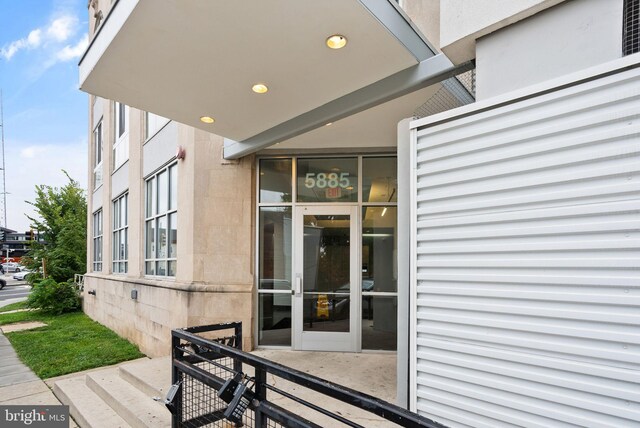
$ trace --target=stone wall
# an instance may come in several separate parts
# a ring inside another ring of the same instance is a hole
[[[252,296],[250,287],[227,287],[222,289],[218,286],[207,286],[200,284],[168,283],[164,281],[154,281],[145,279],[133,280],[127,278],[92,274],[86,274],[85,279],[84,311],[93,319],[110,328],[140,347],[142,352],[151,357],[168,355],[170,351],[171,329],[191,326],[233,321],[241,321],[243,325],[243,349],[251,349],[252,343]],[[137,289],[137,299],[131,299],[131,292]],[[89,295],[87,291],[95,291],[96,295]]]
[[[112,181],[119,178],[111,172],[112,111],[109,102],[105,100],[104,184],[90,199],[89,213],[103,207],[103,266],[100,272],[90,272],[85,277],[84,310],[88,315],[136,344],[149,356],[168,355],[170,348],[170,329],[223,322],[243,321],[244,349],[252,348],[253,313],[255,210],[255,158],[250,156],[238,161],[227,161],[222,158],[223,138],[180,124],[171,124],[147,141],[143,140],[143,113],[131,108],[129,159],[127,166],[129,201],[129,265],[127,274],[112,274],[112,201],[115,196]],[[178,209],[177,270],[175,279],[145,276],[144,239],[145,176],[154,172],[145,170],[145,153],[154,158],[158,167],[173,161],[178,145],[184,149],[185,157],[177,161],[178,185]],[[136,301],[131,298],[133,288],[139,293]],[[162,140],[168,132],[172,137],[170,142]],[[91,218],[89,214],[89,236],[92,237]],[[91,268],[91,250],[87,260]],[[87,294],[94,289],[96,296]]]

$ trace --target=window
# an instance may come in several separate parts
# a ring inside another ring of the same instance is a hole
[[[116,113],[117,121],[117,134],[118,138],[122,137],[126,131],[127,128],[126,105],[120,103],[116,103],[116,107],[117,111]]]
[[[100,120],[98,124],[95,128],[93,133],[94,153],[94,189],[95,189],[102,185],[103,177],[102,162],[103,150],[103,131],[102,120]]]
[[[302,158],[297,160],[297,202],[358,202],[358,158],[352,158]]]
[[[97,210],[93,215],[93,271],[102,271],[102,237],[103,233],[102,216],[102,210]]]
[[[258,245],[259,275],[259,344],[264,345],[270,345],[291,346],[291,319],[292,315],[291,300],[291,271],[292,249],[291,235],[292,231],[292,208],[288,206],[271,207],[259,207],[259,241]],[[291,183],[291,174],[289,174],[289,183]],[[264,167],[267,163],[260,163]]]
[[[128,193],[126,193],[113,201],[113,240],[112,269],[113,273],[126,273],[128,269],[127,259],[128,261]]]
[[[145,114],[145,141],[152,137],[170,121],[170,119],[151,113],[147,112]]]
[[[174,277],[176,273],[177,257],[177,164],[174,164],[160,170],[146,181],[145,230],[145,273],[149,275]]]
[[[116,102],[115,105],[115,139],[113,147],[114,157],[114,171],[116,169],[127,161],[129,157],[128,120],[129,107],[123,104]]]

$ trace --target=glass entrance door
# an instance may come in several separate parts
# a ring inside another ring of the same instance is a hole
[[[296,209],[294,301],[294,350],[358,351],[358,341],[360,297],[357,242],[357,206],[301,206]]]

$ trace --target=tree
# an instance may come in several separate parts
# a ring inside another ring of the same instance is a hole
[[[34,207],[37,215],[33,217],[27,216],[38,233],[41,240],[32,241],[27,257],[27,265],[32,268],[39,268],[43,260],[46,270],[46,276],[58,282],[63,282],[73,278],[75,273],[86,273],[86,258],[87,204],[84,190],[79,187],[79,183],[73,179],[63,170],[69,181],[65,186],[58,188],[46,185],[37,185],[35,202],[26,201]]]

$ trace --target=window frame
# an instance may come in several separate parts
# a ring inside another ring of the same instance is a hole
[[[162,167],[145,179],[144,229],[144,275],[149,277],[164,278],[175,278],[177,270],[177,199],[178,163],[174,161]],[[164,219],[165,247],[165,256],[160,255],[161,230],[159,226]],[[152,240],[149,240],[149,224],[153,233]],[[164,273],[160,275],[159,268],[164,262]],[[160,184],[160,177],[166,173],[166,180]],[[170,274],[170,267],[173,262],[174,274]],[[172,244],[172,233],[175,229],[175,240]],[[166,209],[162,210],[160,205],[164,202]],[[172,195],[172,190],[175,190],[175,199]],[[151,262],[154,269],[148,268]],[[160,194],[164,190],[166,194]],[[172,251],[172,245],[176,246]]]
[[[129,106],[118,102],[114,102],[114,131],[113,154],[113,171],[115,171],[121,166],[129,160],[129,126],[130,122],[129,117]]]
[[[112,201],[113,212],[112,227],[112,272],[115,274],[126,274],[128,271],[128,224],[129,205],[128,198],[129,193],[125,192]],[[124,240],[124,253],[121,252],[121,245]],[[120,218],[124,211],[124,219]],[[124,209],[121,207],[124,203]]]
[[[151,112],[145,111],[144,114],[144,140],[145,142],[152,138],[166,126],[171,120],[162,116],[157,115]]]
[[[92,272],[101,272],[103,265],[103,211],[101,207],[92,214],[92,242],[93,246],[92,257]]]
[[[358,206],[358,218],[352,221],[358,221],[360,226],[357,239],[358,252],[361,259],[363,240],[363,209],[373,207],[381,209],[388,208],[394,208],[397,212],[398,200],[378,201],[372,202],[364,200],[365,160],[375,158],[393,158],[397,160],[397,153],[389,152],[381,152],[379,153],[348,153],[332,155],[321,154],[317,155],[300,154],[296,155],[265,155],[256,157],[256,169],[257,177],[261,176],[262,170],[262,161],[269,160],[291,160],[290,178],[291,182],[290,192],[291,196],[290,201],[275,202],[261,201],[261,182],[259,178],[255,180],[256,202],[255,206],[256,230],[254,236],[254,246],[256,250],[254,256],[254,284],[258,303],[262,295],[267,295],[284,297],[290,296],[291,290],[284,290],[261,288],[262,273],[260,245],[261,241],[262,222],[260,221],[261,210],[265,208],[290,208],[292,219],[295,218],[295,210],[305,206]],[[316,202],[298,201],[298,159],[330,159],[357,158],[357,201],[325,202],[327,201]],[[256,318],[256,322],[253,329],[255,346],[264,349],[290,349],[292,345],[278,345],[261,343],[260,321],[262,307],[257,303],[253,313]],[[376,298],[398,298],[399,294],[397,286],[395,291],[361,291],[361,298],[366,298],[372,300]],[[361,350],[367,352],[379,352],[384,350],[373,348],[362,348]],[[291,233],[291,248],[293,248],[294,233]],[[364,306],[360,306],[360,316],[363,316]],[[358,276],[362,282],[362,271]],[[396,235],[398,226],[396,217]],[[290,263],[293,265],[293,255]],[[362,331],[359,334],[362,341]],[[397,263],[397,255],[394,263]]]
[[[93,157],[93,162],[94,166],[93,173],[93,188],[96,189],[103,185],[103,157],[104,138],[103,121],[101,117],[93,132],[93,146],[94,150]]]

